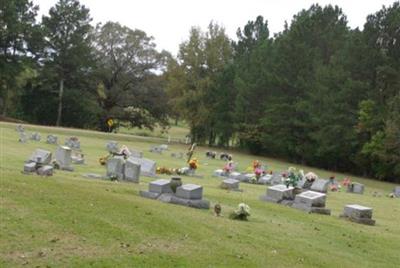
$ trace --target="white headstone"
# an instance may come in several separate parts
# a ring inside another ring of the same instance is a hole
[[[400,198],[400,186],[396,186],[393,192],[394,192],[394,195],[399,198]]]
[[[179,186],[176,190],[176,196],[180,198],[189,199],[202,199],[203,187],[199,185],[191,184],[184,184],[186,185]]]
[[[117,153],[119,151],[118,144],[116,141],[108,141],[106,145],[106,148],[108,152],[113,153]]]
[[[59,146],[56,151],[55,154],[56,161],[57,163],[60,167],[60,169],[72,170],[73,169],[71,165],[72,163],[71,150],[69,147],[65,146]]]
[[[52,156],[51,152],[41,149],[36,149],[34,153],[32,155],[29,161],[31,162],[35,162],[39,164],[46,165],[50,163],[51,161]]]
[[[287,187],[286,185],[280,184],[281,185],[276,185],[268,187],[267,190],[266,195],[266,199],[269,201],[276,202],[280,202],[283,200],[289,200],[293,199],[293,187]]]
[[[144,158],[130,157],[128,158],[130,158],[134,161],[140,164],[141,168],[140,173],[141,171],[140,175],[152,177],[155,177],[156,175],[156,162],[152,160]]]
[[[221,186],[223,189],[234,190],[238,190],[239,188],[239,182],[240,184],[239,180],[233,179],[231,179],[227,178],[229,179],[224,179],[221,185]]]
[[[122,158],[114,157],[109,159],[108,160],[106,165],[107,171],[107,176],[110,177],[114,177],[121,180],[124,178],[124,161]]]
[[[326,199],[326,194],[312,191],[307,191],[296,195],[294,203],[296,204],[300,204],[304,205],[308,207],[325,207]]]
[[[158,179],[160,180],[153,181],[149,183],[149,192],[162,194],[163,193],[172,193],[172,190],[170,186],[170,181],[163,179]]]
[[[30,139],[34,141],[40,141],[41,139],[41,137],[39,133],[35,132],[34,131],[31,135]]]
[[[57,144],[58,137],[54,135],[51,134],[47,136],[47,138],[46,143],[51,144]]]
[[[316,179],[318,180],[315,180],[311,187],[311,190],[314,191],[318,192],[325,193],[328,191],[329,183],[330,185],[329,180],[320,179]]]
[[[124,175],[124,179],[130,181],[138,183],[139,181],[141,167],[139,163],[130,158],[128,158],[125,163]]]

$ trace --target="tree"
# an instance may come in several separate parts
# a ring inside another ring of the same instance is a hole
[[[101,120],[103,122],[110,117],[124,119],[130,122],[132,126],[152,128],[157,121],[166,125],[166,107],[160,111],[160,104],[168,100],[163,100],[162,77],[158,77],[154,74],[163,68],[169,55],[165,52],[159,53],[155,48],[155,44],[152,37],[147,36],[145,32],[137,29],[133,30],[118,23],[108,22],[106,24],[97,26],[94,36],[94,43],[97,65],[98,89],[98,101],[103,110],[103,114]],[[130,111],[142,111],[127,117],[126,108]],[[154,100],[159,100],[161,103],[155,103]]]
[[[1,0],[0,5],[0,84],[1,93],[0,96],[3,101],[2,108],[2,114],[5,116],[9,112],[11,99],[18,87],[16,77],[18,77],[20,73],[24,71],[28,59],[27,54],[29,52],[35,52],[35,46],[34,42],[38,32],[38,27],[36,24],[35,18],[37,13],[38,7],[34,5],[32,1],[24,0]]]
[[[59,87],[58,94],[58,104],[56,125],[58,126],[62,124],[63,101],[64,91],[71,88],[74,80],[80,79],[88,75],[91,70],[91,53],[90,32],[92,28],[90,24],[91,20],[89,13],[89,9],[82,5],[76,0],[59,0],[55,6],[50,9],[49,16],[44,16],[42,21],[44,29],[46,43],[44,64],[45,62],[44,74],[51,76],[56,79]],[[76,90],[84,90],[82,87]]]
[[[220,105],[221,99],[215,97],[214,91],[217,90],[217,82],[218,78],[227,65],[231,64],[232,58],[232,53],[231,42],[225,33],[225,29],[218,25],[211,22],[206,33],[203,33],[200,28],[193,27],[190,31],[189,39],[180,45],[177,62],[171,61],[166,76],[168,80],[167,91],[172,98],[176,100],[181,116],[188,122],[191,131],[192,139],[198,142],[203,142],[207,141],[211,145],[215,144],[217,135],[213,113],[214,108]]]

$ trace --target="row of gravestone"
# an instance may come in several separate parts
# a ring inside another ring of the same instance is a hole
[[[132,156],[126,159],[121,156],[115,156],[108,159],[106,165],[107,173],[107,177],[112,178],[134,182],[138,183],[140,175],[145,176],[152,177],[156,177],[156,162],[149,159],[143,158],[139,158]]]
[[[156,199],[162,202],[176,204],[196,208],[204,209],[208,209],[210,205],[210,201],[203,199],[203,187],[199,185],[193,184],[184,184],[177,187],[174,192],[171,186],[171,181],[163,179],[159,179],[149,183],[149,191],[140,191],[140,195],[145,198]]]
[[[65,145],[75,150],[80,150],[80,140],[75,137],[70,137],[65,140]],[[46,139],[46,143],[51,144],[57,144],[58,142],[58,137],[52,134],[49,134]],[[28,139],[27,134],[24,132],[19,132],[20,137],[19,138],[19,142],[24,143],[26,143]],[[36,141],[40,141],[41,140],[41,136],[38,132],[33,132],[30,137],[30,140]]]
[[[265,195],[261,195],[260,199],[264,201],[286,205],[310,213],[315,213],[329,215],[331,214],[331,210],[325,207],[326,201],[326,194],[324,193],[313,191],[306,191],[296,194],[296,189],[293,187],[288,187],[282,184],[268,187]],[[372,219],[372,208],[370,208],[358,205],[346,205],[343,212],[344,213],[339,216],[347,218],[352,221],[359,223],[371,225],[375,225],[375,220]]]
[[[308,181],[304,178],[298,183],[297,187],[300,188],[319,192],[326,193],[328,190],[331,183],[329,180],[321,179],[317,179],[314,181]],[[251,173],[247,173],[233,172],[228,173],[221,169],[219,169],[214,171],[214,176],[219,177],[232,179],[248,183],[254,181],[255,174]],[[278,185],[284,183],[284,179],[280,172],[276,172],[271,174],[267,174],[259,178],[257,181],[258,184],[269,185]],[[355,182],[348,185],[347,192],[354,193],[363,194],[365,185]]]
[[[168,145],[164,144],[158,146],[154,146],[149,149],[149,151],[153,153],[157,153],[162,154],[163,152],[168,150]]]
[[[44,175],[49,176],[53,174],[53,168],[69,171],[73,171],[72,163],[78,164],[82,164],[84,160],[77,157],[73,158],[71,148],[64,146],[59,146],[55,152],[55,159],[56,160],[52,161],[52,153],[49,151],[41,149],[36,149],[29,159],[25,163],[23,172],[27,173],[36,172],[40,175]]]

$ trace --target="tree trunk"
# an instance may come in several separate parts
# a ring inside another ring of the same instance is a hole
[[[7,83],[5,86],[5,92],[3,102],[3,109],[2,114],[4,117],[7,116],[8,96],[9,92]]]
[[[56,126],[60,126],[61,122],[62,114],[62,102],[64,87],[64,81],[62,78],[60,81],[59,94],[59,98],[58,113],[57,117]]]

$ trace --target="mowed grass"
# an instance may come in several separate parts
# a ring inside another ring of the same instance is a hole
[[[259,196],[265,193],[266,186],[241,183],[242,192],[230,192],[219,188],[220,180],[211,176],[213,170],[223,167],[224,161],[206,159],[204,154],[207,148],[198,148],[195,156],[201,161],[198,173],[204,175],[203,179],[183,177],[184,182],[204,185],[204,198],[210,200],[212,206],[218,202],[222,204],[223,217],[215,217],[212,210],[201,210],[163,203],[140,197],[139,190],[147,189],[150,178],[142,177],[139,184],[90,179],[84,178],[82,174],[91,172],[105,175],[105,167],[98,165],[98,158],[106,155],[105,142],[112,139],[142,151],[146,157],[156,160],[159,166],[180,167],[185,166],[185,161],[169,157],[169,152],[187,151],[186,145],[170,145],[170,151],[162,155],[149,153],[148,148],[161,142],[145,138],[80,130],[32,126],[25,126],[27,132],[38,131],[42,136],[42,142],[18,143],[18,135],[14,124],[0,123],[0,267],[208,267],[400,267],[400,199],[391,199],[386,196],[396,185],[362,178],[351,177],[353,181],[358,181],[366,185],[365,195],[359,195],[340,192],[328,194],[327,207],[332,208],[332,216],[309,214],[287,207],[259,201]],[[57,146],[45,144],[45,138],[49,133],[57,134],[62,143],[69,135],[79,136],[86,161],[85,165],[75,165],[75,172],[58,171],[51,177],[21,174],[23,163],[37,147],[54,151]],[[373,207],[377,226],[366,226],[347,221],[338,217],[344,205],[353,203]],[[227,216],[241,201],[251,206],[251,216],[248,222],[232,221]],[[232,152],[241,170],[245,170],[256,157],[238,152]],[[267,158],[257,157],[274,170],[283,170],[292,164]],[[303,167],[307,171],[312,170],[324,178],[332,172]],[[379,192],[382,197],[373,197],[372,192]],[[339,179],[344,174],[336,174]]]

